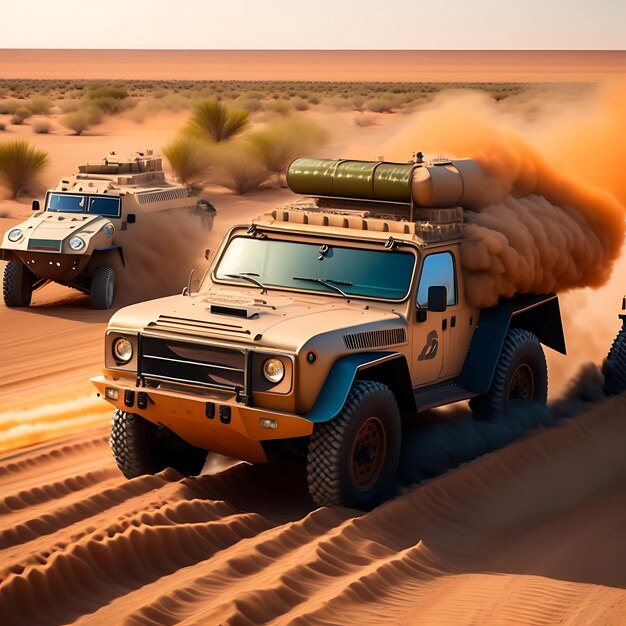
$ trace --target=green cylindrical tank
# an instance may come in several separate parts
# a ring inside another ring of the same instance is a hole
[[[405,203],[413,202],[416,206],[429,207],[452,207],[460,204],[469,208],[480,206],[483,198],[486,178],[481,166],[477,161],[470,159],[460,159],[450,160],[441,158],[431,162],[410,163],[397,163],[376,161],[339,160],[300,158],[291,163],[287,173],[287,181],[291,190],[300,194]]]
[[[371,161],[315,159],[307,158],[300,158],[291,163],[287,173],[287,181],[290,189],[296,193],[313,195],[404,202],[410,202],[411,196],[410,179],[414,164],[391,163]]]

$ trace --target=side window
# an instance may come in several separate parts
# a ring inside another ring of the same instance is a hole
[[[446,286],[448,291],[448,298],[447,305],[451,306],[456,304],[456,283],[454,269],[454,260],[452,254],[448,252],[430,254],[425,257],[423,263],[422,271],[418,288],[417,303],[418,307],[426,307],[428,302],[428,290],[430,286]]]

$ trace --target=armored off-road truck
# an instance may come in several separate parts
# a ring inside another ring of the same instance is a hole
[[[113,315],[105,335],[105,375],[92,380],[103,397],[115,406],[110,443],[119,468],[128,477],[157,472],[170,465],[187,476],[201,471],[208,450],[258,464],[287,452],[306,463],[310,493],[318,505],[338,504],[367,509],[382,500],[393,485],[398,464],[404,417],[447,404],[468,399],[477,419],[488,419],[505,411],[512,400],[546,403],[547,371],[542,343],[564,354],[565,348],[558,300],[555,294],[527,295],[510,299],[483,311],[469,305],[459,261],[464,202],[474,202],[484,176],[479,164],[471,160],[401,163],[297,159],[288,170],[288,183],[292,191],[313,197],[278,208],[228,232],[198,290],[125,308]]]
[[[38,200],[33,200],[34,215],[5,234],[0,251],[0,258],[7,261],[3,279],[3,293],[5,304],[11,307],[29,307],[33,291],[50,282],[56,282],[76,289],[90,295],[91,306],[96,309],[107,309],[112,306],[115,293],[115,273],[112,260],[117,256],[124,268],[124,249],[133,242],[133,224],[138,220],[150,219],[150,215],[161,210],[191,206],[199,201],[191,197],[185,186],[167,182],[163,171],[161,158],[154,157],[151,150],[128,159],[118,159],[113,152],[100,163],[80,165],[78,173],[61,180],[56,189],[47,192],[42,210]]]

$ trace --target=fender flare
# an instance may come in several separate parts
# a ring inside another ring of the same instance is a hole
[[[489,391],[508,329],[512,327],[527,330],[536,335],[541,343],[565,355],[566,349],[558,298],[556,294],[534,296],[525,296],[503,301],[496,306],[482,311],[469,348],[459,380],[459,386],[475,395],[482,395]]]
[[[349,355],[341,358],[335,362],[331,369],[312,409],[301,417],[315,423],[322,423],[334,419],[342,410],[354,381],[359,378],[361,373],[370,369],[386,368],[392,365],[396,365],[401,368],[400,372],[405,371],[408,381],[408,386],[407,390],[414,407],[414,401],[409,372],[405,356],[396,352],[371,352]],[[379,376],[375,374],[372,380],[379,380]],[[400,380],[401,384],[406,385],[407,380]]]

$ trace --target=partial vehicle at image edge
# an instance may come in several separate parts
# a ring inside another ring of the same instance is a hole
[[[468,399],[477,419],[491,419],[505,412],[510,401],[547,402],[547,367],[542,345],[566,353],[558,297],[554,294],[520,295],[483,310],[472,306],[466,295],[460,263],[464,202],[471,202],[485,178],[479,164],[468,159],[425,162],[420,158],[406,163],[297,159],[289,168],[288,183],[293,192],[314,196],[264,213],[249,224],[233,227],[226,235],[199,289],[121,309],[111,319],[105,337],[105,368],[102,376],[92,379],[100,394],[116,408],[111,439],[114,456],[126,477],[159,471],[143,444],[119,444],[128,439],[126,432],[171,433],[187,446],[190,457],[196,450],[211,451],[253,463],[263,463],[285,454],[305,465],[310,494],[317,505],[339,505],[368,509],[382,502],[393,488],[400,455],[403,420],[429,409]],[[199,459],[189,474],[198,472]]]
[[[90,296],[91,307],[95,309],[110,309],[113,305],[116,289],[115,266],[125,268],[124,249],[139,244],[134,239],[136,220],[150,220],[155,213],[168,209],[192,206],[201,201],[191,195],[185,186],[167,181],[162,168],[162,160],[149,151],[122,160],[112,153],[98,163],[80,165],[78,173],[62,179],[56,188],[47,192],[42,209],[38,200],[33,201],[33,216],[5,233],[0,250],[0,259],[7,261],[3,278],[3,297],[7,307],[26,307],[30,305],[33,292],[52,281],[78,290]]]

